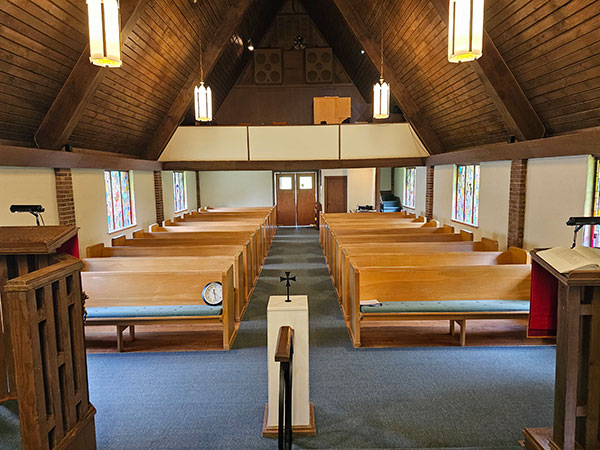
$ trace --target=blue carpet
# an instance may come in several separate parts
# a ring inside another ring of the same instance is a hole
[[[261,438],[264,409],[267,400],[266,307],[268,296],[285,292],[277,277],[285,270],[291,270],[298,279],[291,292],[309,295],[310,323],[310,374],[311,396],[316,412],[317,437],[295,439],[295,448],[312,449],[482,449],[517,449],[523,427],[551,427],[555,352],[554,347],[497,347],[373,349],[354,349],[350,343],[318,242],[318,233],[313,230],[279,229],[244,318],[233,351],[222,352],[90,354],[88,360],[91,402],[97,407],[96,425],[99,449],[272,449],[277,447],[276,440]]]

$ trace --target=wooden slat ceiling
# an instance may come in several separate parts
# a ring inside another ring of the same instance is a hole
[[[123,46],[123,67],[107,73],[67,142],[73,146],[140,156],[196,65],[199,57],[198,29],[205,44],[214,36],[229,8],[236,8],[234,0],[156,0],[150,0]],[[548,136],[600,125],[600,2],[596,0],[487,0],[484,27],[545,127]],[[347,0],[361,18],[372,37],[378,40],[383,30],[386,64],[410,94],[446,151],[506,141],[511,134],[510,127],[471,64],[452,64],[447,62],[447,28],[432,0]],[[41,122],[87,44],[87,8],[84,0],[1,0],[0,5],[0,145],[35,146],[33,137]],[[367,55],[361,54],[362,44],[349,27],[334,0],[303,0],[304,5],[364,98],[370,101],[372,86],[378,77],[378,70]],[[216,111],[239,76],[250,55],[243,45],[249,38],[258,43],[282,4],[280,0],[255,0],[207,79],[213,89]]]

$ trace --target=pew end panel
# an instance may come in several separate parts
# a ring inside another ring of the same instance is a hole
[[[461,240],[466,241],[472,241],[474,240],[474,236],[473,232],[467,230],[462,229],[460,232]]]

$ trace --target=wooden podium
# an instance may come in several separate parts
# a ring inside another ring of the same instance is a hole
[[[558,307],[556,357],[556,369],[553,429],[527,428],[523,431],[525,438],[525,448],[530,449],[572,450],[580,448],[588,450],[596,450],[600,448],[600,271],[575,271],[568,274],[560,274],[540,257],[535,250],[531,252],[532,260],[556,278],[558,282]]]
[[[87,371],[83,325],[83,308],[80,273],[84,263],[68,253],[77,253],[77,227],[46,226],[42,227],[0,227],[0,303],[2,314],[2,324],[0,336],[0,400],[17,399],[22,449],[94,450],[96,446],[94,418],[95,409],[89,401]]]

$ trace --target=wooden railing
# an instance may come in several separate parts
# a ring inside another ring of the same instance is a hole
[[[280,362],[279,408],[278,427],[278,450],[291,450],[292,446],[292,380],[293,342],[294,330],[289,326],[284,326],[279,329],[275,358],[275,362]]]
[[[83,328],[83,310],[80,273],[83,263],[70,255],[60,255],[55,258],[55,263],[10,280],[6,283],[4,291],[7,308],[10,312],[10,333],[11,337],[22,444],[22,449],[75,449],[88,450],[96,448],[94,420],[95,409],[89,401],[87,373]]]

